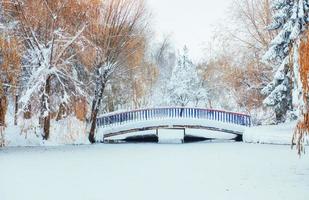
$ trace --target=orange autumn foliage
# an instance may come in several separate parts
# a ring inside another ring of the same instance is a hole
[[[21,62],[19,42],[15,37],[11,37],[9,33],[3,32],[0,36],[0,55],[1,59],[0,68],[0,126],[5,126],[5,116],[7,111],[8,103],[8,95],[11,94],[15,95],[17,92],[19,75],[20,73],[20,62]]]
[[[303,98],[305,103],[307,107],[307,113],[308,111],[308,105],[309,87],[309,48],[309,32],[307,35],[306,41],[301,44],[300,51],[300,76],[302,84],[303,92]]]
[[[18,75],[20,72],[20,64],[21,60],[18,40],[16,38],[7,36],[3,34],[0,38],[0,54],[2,58],[2,61],[0,70],[1,76],[2,74],[0,81],[2,84],[6,84],[10,85],[10,88],[15,89],[16,89],[18,79]]]
[[[301,43],[299,51],[300,53],[300,58],[299,63],[300,65],[299,72],[302,85],[302,96],[304,104],[302,108],[302,118],[298,123],[294,133],[293,140],[293,146],[295,143],[299,154],[300,154],[305,151],[304,150],[305,135],[309,135],[309,106],[308,102],[309,94],[309,33],[307,33],[305,38],[304,39]]]

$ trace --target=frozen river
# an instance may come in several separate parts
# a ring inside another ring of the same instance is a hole
[[[249,200],[309,200],[309,154],[299,158],[289,146],[248,144],[242,143],[197,143],[193,144],[177,144],[173,145],[157,144],[130,144],[108,145],[26,148],[14,148],[0,149],[0,200],[106,200],[110,199],[129,200],[189,199],[196,200],[221,200],[226,199]]]

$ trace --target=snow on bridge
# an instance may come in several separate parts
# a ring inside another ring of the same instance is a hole
[[[176,107],[167,107],[165,108],[156,108],[142,109],[123,112],[117,112],[104,115],[97,119],[97,127],[96,140],[99,141],[104,142],[107,138],[115,136],[123,135],[134,132],[139,132],[151,130],[156,130],[157,134],[159,129],[184,129],[184,133],[186,129],[202,129],[233,134],[237,137],[241,137],[246,127],[251,126],[251,117],[245,114],[211,109],[196,108]]]

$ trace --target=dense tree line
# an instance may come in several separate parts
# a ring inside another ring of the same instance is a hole
[[[9,105],[15,105],[15,125],[19,119],[37,119],[42,129],[43,139],[49,140],[52,120],[60,120],[73,115],[86,122],[88,127],[89,141],[95,142],[94,135],[97,115],[107,110],[112,111],[116,109],[115,102],[123,92],[127,91],[125,87],[132,87],[130,93],[138,93],[142,90],[147,90],[147,82],[142,89],[136,87],[136,82],[150,72],[155,80],[155,66],[146,60],[146,55],[149,32],[148,19],[148,13],[145,4],[142,0],[135,1],[129,0],[84,0],[80,1],[70,0],[65,1],[59,0],[10,0],[1,2],[1,9],[0,62],[1,66],[0,89],[0,127],[5,126],[6,122],[5,116]],[[116,104],[137,104],[142,95],[136,94],[134,100],[127,98]]]
[[[95,143],[96,119],[100,114],[117,110],[150,106],[198,106],[238,111],[250,114],[255,125],[284,123],[293,120],[299,120],[293,140],[301,153],[305,135],[309,133],[308,78],[308,26],[309,4],[307,0],[234,0],[229,18],[223,21],[212,42],[207,49],[204,61],[200,63],[194,63],[186,50],[177,52],[169,36],[158,42],[149,42],[152,36],[149,11],[143,0],[31,0],[6,0],[1,2],[0,14],[0,132],[3,139],[3,130],[7,123],[8,108],[13,107],[14,124],[18,125],[32,119],[32,123],[39,127],[44,140],[50,139],[52,124],[72,116],[86,124],[86,130],[90,142]]]
[[[307,0],[234,0],[233,5],[232,13],[219,30],[214,41],[208,50],[212,55],[208,56],[206,61],[201,66],[204,71],[205,81],[209,82],[211,101],[216,101],[220,95],[230,99],[229,103],[225,102],[219,102],[220,106],[243,111],[252,114],[254,124],[273,124],[284,123],[293,120],[299,120],[292,143],[297,145],[299,151],[303,150],[301,144],[303,144],[305,135],[309,133],[309,129],[308,112],[309,108],[308,101],[308,86],[307,45],[309,4]],[[212,84],[217,77],[220,83]],[[224,91],[219,94],[218,91]]]

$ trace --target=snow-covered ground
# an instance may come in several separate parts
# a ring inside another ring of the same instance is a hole
[[[281,145],[270,145],[235,143],[219,143],[201,143],[176,145],[148,144],[132,144],[84,146],[13,148],[14,147],[0,149],[0,200],[7,200],[100,200],[104,199],[137,200],[142,199],[153,200],[164,199],[225,200],[229,199],[246,200],[309,200],[309,155],[304,155],[301,159],[289,146]]]
[[[273,144],[282,144],[291,145],[292,141],[293,134],[296,126],[296,122],[292,122],[288,123],[276,125],[260,126],[259,126],[247,128],[243,135],[243,140],[248,143],[252,143]],[[309,144],[308,140],[306,143]]]

